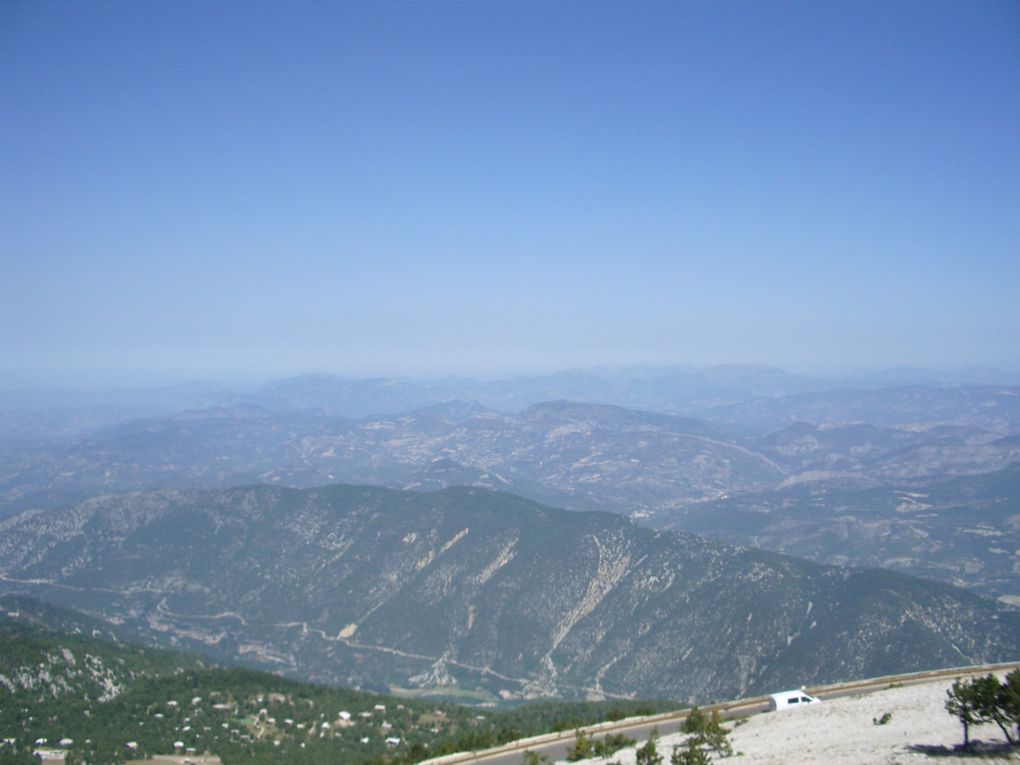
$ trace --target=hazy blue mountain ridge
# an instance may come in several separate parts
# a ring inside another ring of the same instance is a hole
[[[994,473],[945,478],[919,485],[861,487],[834,481],[796,485],[774,491],[749,494],[693,505],[678,510],[669,526],[743,545],[761,547],[822,562],[882,567],[971,588],[992,597],[1006,597],[1020,605],[1020,465],[1015,464]]]
[[[541,401],[512,414],[466,400],[443,400],[404,414],[349,418],[302,406],[318,403],[341,409],[344,401],[406,406],[418,395],[413,381],[351,380],[321,375],[291,379],[242,394],[266,404],[238,403],[103,426],[105,414],[75,419],[38,412],[6,414],[8,447],[0,449],[0,518],[28,508],[54,508],[93,496],[135,490],[240,486],[258,482],[302,488],[347,481],[423,491],[464,484],[509,492],[568,509],[603,509],[628,515],[654,527],[688,528],[736,542],[797,553],[822,562],[888,566],[1004,597],[1020,593],[1020,571],[1010,546],[1012,512],[990,522],[977,503],[958,508],[925,500],[932,507],[907,514],[897,502],[878,499],[867,508],[844,509],[841,492],[876,490],[929,493],[928,486],[952,477],[984,474],[1020,462],[1020,435],[1001,432],[1013,424],[1020,396],[1009,386],[954,386],[818,391],[750,400],[714,412],[741,419],[725,422],[570,400]],[[522,387],[512,380],[484,383],[504,397],[563,391],[608,397],[643,386],[664,394],[674,386],[725,385],[774,391],[811,383],[768,368],[722,367],[709,370],[660,369],[566,373],[533,379]],[[479,382],[449,379],[419,386],[431,398],[482,390]],[[235,394],[198,385],[172,389],[168,401],[224,399]],[[768,421],[781,426],[769,432],[755,433]],[[88,437],[75,440],[76,428],[86,428]],[[998,499],[1015,508],[1011,494]]]
[[[461,465],[456,482],[476,475],[478,483],[577,509],[601,508],[648,517],[655,523],[668,523],[675,508],[740,493],[764,491],[799,482],[838,479],[868,486],[998,470],[1020,459],[1020,443],[974,425],[887,426],[793,423],[762,437],[752,437],[729,426],[683,417],[629,410],[610,405],[560,401],[537,404],[517,414],[505,414],[468,402],[447,402],[402,415],[346,419],[315,410],[275,411],[249,405],[188,412],[122,424],[72,446],[11,453],[0,463],[0,515],[31,507],[52,507],[105,492],[155,488],[239,485],[256,481],[303,487],[343,481],[400,487],[437,486],[433,462]],[[996,407],[997,391],[990,391],[983,410]]]
[[[1003,436],[1020,432],[1020,385],[982,386],[976,385],[934,386],[907,385],[885,388],[840,389],[767,398],[761,397],[700,411],[698,415],[710,420],[768,432],[781,428],[799,420],[819,425],[867,424],[890,427],[931,427],[935,425],[974,426]]]
[[[175,385],[111,389],[45,389],[0,390],[0,412],[62,416],[71,424],[76,417],[101,418],[105,423],[172,414],[180,411],[251,404],[277,410],[318,408],[336,415],[351,417],[397,414],[456,399],[473,400],[506,413],[515,412],[542,401],[567,399],[669,413],[698,414],[715,407],[736,405],[747,401],[753,408],[768,400],[800,395],[841,398],[845,392],[918,387],[939,391],[965,386],[1020,387],[1020,373],[989,369],[935,370],[900,368],[824,377],[792,374],[778,368],[758,365],[732,364],[697,369],[683,366],[645,365],[574,370],[538,375],[516,375],[488,381],[454,377],[426,379],[399,377],[358,378],[324,373],[301,375],[260,384],[184,383]]]
[[[448,403],[405,415],[348,420],[313,411],[275,412],[248,406],[197,412],[126,424],[73,447],[11,458],[0,473],[0,514],[30,507],[50,507],[102,493],[149,488],[236,485],[258,481],[305,487],[344,480],[400,487],[415,485],[434,460],[446,460],[495,476],[490,486],[509,489],[573,507],[637,511],[662,503],[711,498],[734,491],[770,488],[785,478],[783,470],[733,437],[731,430],[687,418],[630,411],[614,406],[553,402],[536,405],[517,415],[506,415],[470,404]]]

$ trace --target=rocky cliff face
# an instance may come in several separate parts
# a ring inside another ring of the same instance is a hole
[[[505,697],[635,695],[698,700],[731,697],[772,688],[1020,656],[1020,615],[956,589],[883,572],[830,568],[681,534],[640,529],[616,514],[559,511],[513,496],[465,487],[424,494],[352,485],[310,490],[257,487],[209,491],[163,491],[93,499],[59,511],[27,513],[0,523],[0,585],[87,611],[146,639],[252,663],[309,679],[372,687],[432,689],[455,686]]]

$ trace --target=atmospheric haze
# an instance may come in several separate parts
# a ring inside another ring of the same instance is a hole
[[[0,387],[126,385],[193,379],[256,380],[321,369],[346,374],[493,375],[605,364],[757,362],[806,371],[894,365],[1020,367],[1020,215],[1020,6],[1013,2],[777,3],[444,2],[426,3],[6,2],[0,8],[0,174],[0,347]]]

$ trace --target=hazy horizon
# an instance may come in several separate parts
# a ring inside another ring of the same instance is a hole
[[[846,384],[886,387],[930,381],[938,384],[989,385],[1020,385],[1020,368],[982,366],[937,368],[902,365],[869,368],[859,367],[802,369],[785,368],[770,364],[730,362],[709,365],[656,363],[612,364],[556,368],[508,369],[476,373],[423,373],[391,371],[366,372],[313,368],[283,374],[200,376],[155,375],[89,378],[53,375],[19,384],[17,377],[4,378],[0,393],[15,394],[33,391],[56,393],[109,393],[205,386],[243,391],[287,380],[318,376],[354,381],[381,380],[399,380],[418,383],[485,383],[532,379],[550,376],[578,374],[609,379],[637,379],[643,376],[662,376],[681,370],[697,374],[725,370],[750,373],[756,370],[772,371],[827,384]]]
[[[6,107],[0,119],[0,388],[138,386],[194,380],[256,382],[320,370],[349,376],[494,377],[606,365],[753,363],[799,372],[910,367],[1020,370],[1020,6],[1013,2],[655,3],[426,3],[7,2],[0,7],[0,94]]]

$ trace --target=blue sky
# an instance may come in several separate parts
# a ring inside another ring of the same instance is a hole
[[[1020,367],[1020,4],[1013,2],[366,2],[362,3],[8,2],[0,5],[0,387],[267,378],[313,370],[355,374],[493,374],[605,364],[755,362],[804,371],[894,365]]]

